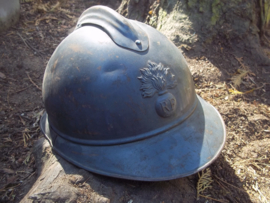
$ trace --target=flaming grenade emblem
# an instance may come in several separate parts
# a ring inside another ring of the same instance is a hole
[[[157,64],[153,62],[149,61],[148,62],[147,68],[144,68],[140,69],[141,75],[141,76],[137,78],[142,82],[140,90],[142,91],[142,95],[144,98],[151,97],[156,93],[158,93],[158,97],[155,106],[155,108],[159,116],[164,117],[169,117],[175,112],[177,104],[176,100],[174,96],[174,95],[169,92],[168,93],[168,89],[172,89],[177,86],[177,82],[174,76],[170,71],[170,68],[166,67],[164,67],[161,63]]]

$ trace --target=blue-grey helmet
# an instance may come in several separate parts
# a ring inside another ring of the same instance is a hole
[[[216,159],[224,146],[226,135],[224,122],[216,109],[196,94],[192,78],[186,62],[180,51],[162,34],[153,28],[145,24],[125,18],[113,10],[104,6],[95,6],[86,10],[79,19],[75,30],[60,43],[49,60],[45,71],[42,90],[43,99],[46,111],[41,120],[41,128],[56,152],[70,162],[80,167],[95,173],[120,178],[147,181],[156,181],[173,179],[193,174],[205,168]]]

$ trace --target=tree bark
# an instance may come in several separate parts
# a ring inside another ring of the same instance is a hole
[[[145,22],[159,30],[164,34],[178,46],[191,47],[196,47],[196,50],[199,51],[211,46],[213,44],[222,44],[223,47],[227,47],[229,51],[242,52],[245,58],[250,59],[260,65],[270,65],[270,60],[263,52],[260,42],[260,26],[261,18],[259,0],[245,1],[247,0],[231,0],[227,1],[223,0],[160,0],[154,1],[148,0],[123,0],[121,5],[117,11],[129,18]]]

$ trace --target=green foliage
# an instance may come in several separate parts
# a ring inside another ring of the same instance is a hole
[[[222,0],[214,0],[212,4],[212,14],[213,12],[211,19],[211,25],[215,25],[221,16],[223,4],[224,3],[220,1]]]
[[[208,0],[200,0],[199,3],[199,11],[203,13],[206,12],[207,12],[207,11],[209,7],[208,8],[209,2],[206,1]]]
[[[270,21],[270,0],[266,1],[265,2],[264,9],[265,19],[266,25],[268,25]]]
[[[191,8],[197,4],[197,0],[188,0],[188,7]]]
[[[262,27],[263,31],[262,29],[263,32],[265,28],[266,30],[266,26],[269,24],[270,20],[270,0],[259,0],[259,2],[261,10],[261,15]]]

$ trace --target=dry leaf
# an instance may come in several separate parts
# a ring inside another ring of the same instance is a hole
[[[30,161],[31,153],[28,153],[24,161],[23,162],[26,166],[29,161]]]
[[[8,36],[14,34],[14,32],[12,31],[5,36]]]
[[[55,17],[49,16],[45,16],[47,17],[43,17],[36,20],[35,25],[36,26],[38,26],[41,21],[44,20],[57,20],[57,18]]]
[[[11,138],[9,137],[3,139],[4,141],[4,143],[9,142],[13,142]]]
[[[15,180],[16,182],[17,176],[12,176],[8,178],[7,177],[7,181],[6,185],[7,185],[14,182]]]
[[[255,100],[254,99],[253,104],[256,106],[258,106],[258,102]]]
[[[54,10],[58,8],[60,6],[60,2],[58,1],[56,4],[51,6],[51,10],[49,11],[54,12]]]
[[[33,13],[37,11],[40,12],[44,13],[44,12],[46,13],[49,9],[49,4],[50,4],[49,2],[44,4],[43,5],[42,0],[35,0],[33,6],[32,11],[31,9],[31,13]]]
[[[47,12],[48,10],[47,11],[47,6],[43,4],[37,6],[37,10],[41,12]]]
[[[250,121],[265,120],[270,120],[269,118],[261,114],[256,114],[252,116],[249,116],[248,119]]]
[[[68,18],[73,19],[75,17],[70,15],[66,13],[65,13],[65,14]]]
[[[229,89],[229,92],[233,94],[246,94],[251,93],[256,89],[252,89],[244,92],[241,92],[237,90]]]
[[[237,58],[235,55],[236,60],[240,63],[243,69],[247,69],[247,68],[243,63],[243,57]]]
[[[235,56],[236,60],[240,63],[242,63],[243,59],[243,57],[239,57],[239,58]]]
[[[221,89],[225,89],[226,87],[225,81],[222,85],[218,84],[214,85],[217,87],[215,88]]]
[[[23,117],[19,116],[22,124],[25,125],[26,125],[26,122],[21,118]]]
[[[6,168],[4,168],[1,170],[5,173],[10,174],[14,174],[16,172],[14,170]]]
[[[30,134],[26,133],[23,133],[23,135],[24,147],[25,147],[29,146],[27,145],[27,141],[31,138]]]
[[[6,77],[4,73],[0,72],[0,78],[5,79]]]
[[[39,111],[41,112],[35,113],[34,111],[34,115],[31,117],[36,118],[36,120],[34,124],[33,125],[34,127],[38,126],[38,124],[42,115],[43,115],[44,111],[44,110]]]
[[[245,70],[239,69],[238,68],[238,72],[241,74],[234,75],[231,79],[233,83],[235,86],[236,87],[237,87],[241,84],[242,80],[242,78],[246,76],[246,75],[250,72]]]
[[[264,203],[269,203],[269,202],[259,189],[257,180],[255,185],[252,185],[252,187],[255,191],[259,193],[261,202]]]
[[[188,51],[192,49],[193,48],[185,44],[183,44],[181,45],[177,48],[182,48],[182,47],[186,49]]]
[[[64,13],[71,13],[69,10],[61,8],[58,9],[58,10]]]

